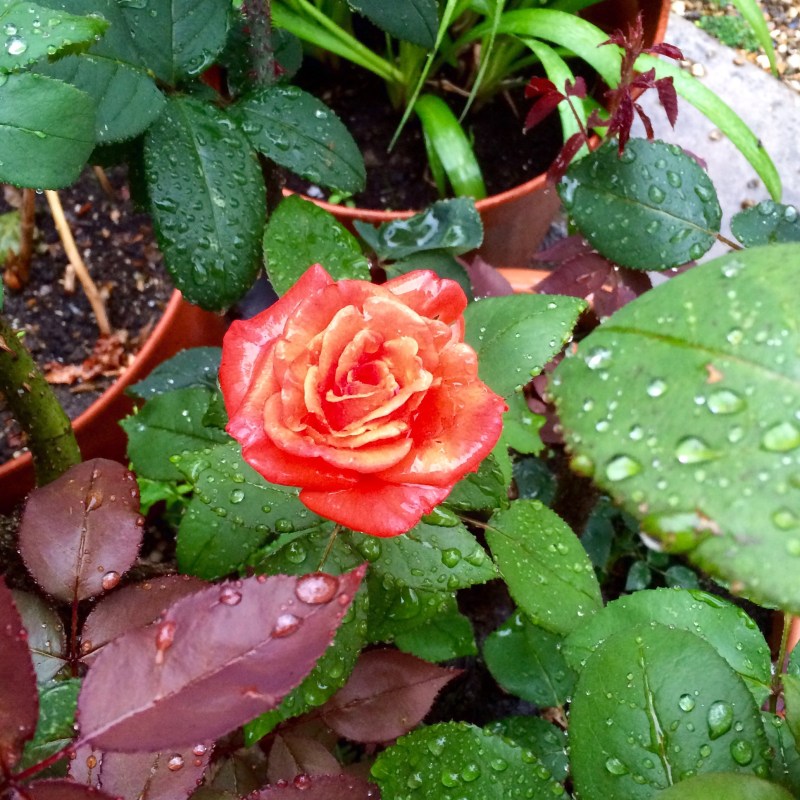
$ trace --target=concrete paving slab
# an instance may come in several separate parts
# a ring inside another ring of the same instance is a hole
[[[800,206],[800,95],[752,63],[736,64],[736,51],[727,47],[684,18],[671,14],[665,40],[681,48],[685,57],[702,66],[705,74],[698,79],[731,106],[760,139],[777,167],[783,182],[783,202]],[[645,108],[653,120],[657,138],[677,144],[707,161],[709,174],[717,190],[723,211],[723,233],[730,235],[730,218],[749,202],[757,202],[769,198],[769,194],[753,169],[727,138],[721,135],[715,126],[686,101],[679,99],[679,116],[674,132],[670,127],[653,91],[641,98]],[[717,244],[706,258],[727,252],[727,247]],[[640,127],[634,129],[634,135],[645,135]]]

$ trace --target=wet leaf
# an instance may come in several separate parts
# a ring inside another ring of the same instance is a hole
[[[529,751],[472,725],[452,722],[421,728],[401,738],[396,744],[380,754],[372,768],[372,774],[385,797],[404,797],[413,788],[415,800],[441,800],[443,793],[466,800],[515,800],[560,796],[564,790],[551,777],[549,769]]]
[[[631,139],[620,157],[615,141],[609,142],[571,166],[559,187],[559,194],[574,224],[598,252],[621,266],[645,270],[661,270],[681,265],[701,257],[713,244],[720,227],[721,211],[713,184],[697,162],[675,145],[641,139]]]
[[[483,647],[484,660],[493,677],[504,690],[541,707],[552,707],[562,705],[571,694],[577,675],[567,664],[561,652],[561,638],[530,623],[518,610],[512,617],[487,637]]]
[[[513,716],[501,719],[486,726],[487,731],[507,738],[517,745],[532,751],[552,773],[555,780],[562,781],[566,779],[569,772],[567,746],[567,732],[540,717],[526,716]]]
[[[195,495],[179,527],[177,553],[180,570],[210,580],[225,576],[242,569],[259,550],[262,556],[271,548],[276,549],[299,537],[306,531],[319,527],[324,521],[299,502],[297,490],[270,484],[243,460],[238,443],[226,443],[213,448],[186,453],[176,461],[177,468],[194,485]],[[317,565],[311,565],[307,571],[315,569]]]
[[[757,704],[761,706],[770,693],[771,675],[771,661],[769,647],[755,623],[743,610],[720,598],[701,591],[659,589],[639,592],[613,601],[569,636],[564,643],[564,656],[573,669],[580,670],[591,654],[611,636],[632,627],[647,624],[651,622],[692,633],[709,643],[741,677],[752,693]]]
[[[5,35],[4,46],[0,51],[0,73],[15,72],[43,59],[56,55],[65,48],[92,44],[108,27],[107,21],[97,15],[79,16],[57,12],[30,2],[15,2],[11,0],[0,7],[0,21]]]
[[[678,784],[659,794],[659,800],[708,800],[713,797],[726,798],[726,800],[791,800],[792,796],[782,787],[755,776],[725,773],[700,775]]]
[[[494,454],[490,454],[481,463],[476,472],[468,474],[456,484],[444,502],[445,506],[462,511],[476,510],[489,511],[506,506],[508,502],[508,488],[502,468]]]
[[[421,660],[411,655],[393,650],[377,649],[362,653],[346,685],[333,696],[322,710],[324,721],[339,735],[357,742],[374,743],[390,741],[408,732],[419,724],[429,711],[436,697],[443,687],[460,674],[460,670],[444,669]]]
[[[602,607],[599,585],[585,551],[572,531],[557,515],[538,501],[514,501],[508,510],[498,512],[491,519],[485,535],[490,549],[515,601],[536,625],[554,634],[565,635],[581,625]]]
[[[555,372],[551,388],[575,469],[591,476],[668,549],[686,552],[697,566],[729,582],[732,591],[789,610],[800,611],[800,587],[796,579],[796,561],[800,556],[800,507],[794,495],[800,474],[800,426],[794,413],[800,405],[800,388],[796,375],[796,354],[800,348],[800,336],[793,322],[796,314],[794,293],[785,291],[800,262],[800,247],[786,244],[738,252],[693,268],[623,308],[580,343],[575,357],[564,359]]]
[[[241,100],[230,111],[256,149],[279,165],[312,183],[344,192],[354,193],[364,189],[366,178],[364,162],[358,146],[345,126],[334,112],[317,98],[295,86],[279,84],[257,90]]]
[[[785,718],[788,728],[796,742],[800,739],[800,678],[794,675],[788,674],[784,674],[782,678],[783,692],[783,696],[785,707]]]
[[[454,598],[447,601],[444,609],[434,617],[423,622],[419,625],[397,634],[394,639],[395,645],[402,651],[434,663],[478,654],[474,633],[471,621],[459,611]]]
[[[269,783],[289,782],[299,775],[313,776],[335,775],[341,771],[340,763],[321,741],[307,736],[287,734],[276,734],[273,738],[269,753],[268,765]]]
[[[196,347],[182,351],[153,369],[145,379],[130,386],[127,392],[133,396],[148,400],[156,396],[185,388],[202,387],[215,392],[218,387],[217,377],[221,358],[221,347]]]
[[[179,800],[192,794],[202,780],[208,765],[213,747],[211,742],[199,742],[192,746],[156,753],[131,753],[103,752],[85,744],[76,750],[75,757],[70,763],[70,777],[77,782],[100,789],[124,800]]]
[[[574,326],[586,302],[576,298],[536,295],[512,295],[505,297],[492,297],[470,304],[465,312],[466,328],[465,340],[476,350],[479,361],[479,375],[494,391],[507,398],[541,371],[545,364],[558,353],[571,336]]]
[[[800,753],[797,748],[795,740],[784,719],[774,714],[762,711],[762,719],[770,747],[774,755],[771,766],[770,778],[775,782],[781,784],[796,796],[800,793]]]
[[[84,786],[67,779],[55,779],[51,780],[39,780],[24,786],[24,796],[15,792],[12,796],[12,800],[118,800],[112,796],[89,786]]]
[[[767,199],[753,207],[737,213],[731,220],[731,229],[737,239],[747,247],[783,242],[800,242],[800,214],[795,206],[781,204]]]
[[[19,530],[20,552],[31,574],[46,592],[65,602],[84,599],[114,588],[136,559],[142,538],[143,519],[139,514],[139,492],[134,475],[119,463],[105,459],[93,459],[73,467],[59,478],[31,494],[25,507]]]
[[[363,567],[338,578],[316,572],[296,579],[288,576],[259,577],[213,586],[177,601],[165,612],[157,626],[130,631],[107,646],[89,670],[79,699],[80,741],[102,749],[125,751],[177,748],[216,738],[277,704],[310,670],[326,650],[364,575]],[[116,677],[122,669],[138,678],[124,693],[116,690]]]
[[[12,589],[13,601],[21,617],[23,626],[28,633],[27,643],[31,653],[38,683],[45,683],[55,676],[66,664],[66,639],[63,624],[53,609],[42,599],[35,595]]]
[[[250,796],[250,800],[319,800],[380,800],[380,796],[375,786],[358,777],[347,775],[330,775],[326,776],[312,777],[305,776],[299,777],[291,784],[283,786],[270,786],[257,792]]]
[[[81,630],[81,657],[85,664],[91,664],[110,641],[127,632],[153,623],[172,603],[206,587],[205,582],[188,575],[171,575],[128,585],[102,598],[88,615]]]
[[[458,259],[448,253],[433,250],[414,254],[391,264],[385,264],[384,268],[389,278],[419,270],[428,270],[432,271],[442,278],[456,281],[460,286],[469,300],[473,299],[472,285],[468,273]]]
[[[206,388],[195,386],[180,389],[153,397],[136,413],[123,420],[121,424],[128,436],[128,456],[134,469],[140,476],[155,480],[173,481],[180,480],[183,476],[171,459],[187,451],[192,452],[217,444],[230,442],[229,436],[219,429],[205,426],[203,421],[213,394]]]
[[[42,75],[24,73],[7,76],[0,86],[0,150],[3,154],[0,166],[0,182],[29,187],[58,189],[68,185],[77,179],[95,145],[95,111],[93,102],[88,95],[72,86]]]
[[[6,772],[15,766],[20,757],[23,746],[35,733],[38,714],[38,698],[34,668],[28,648],[27,637],[20,615],[14,604],[12,595],[4,581],[0,579],[0,663],[0,763]]]
[[[606,800],[610,797],[624,797],[628,800],[652,798],[657,791],[697,774],[731,771],[742,775],[767,774],[766,737],[754,699],[740,678],[711,646],[692,633],[655,624],[629,628],[610,637],[587,662],[579,678],[570,711],[570,741],[572,773],[576,791],[586,800]]]
[[[370,280],[369,265],[355,237],[329,213],[307,200],[295,195],[285,199],[271,216],[265,232],[263,244],[267,270],[271,283],[279,295],[285,293],[309,267],[316,263],[322,264],[334,279],[355,279]]]
[[[456,256],[476,248],[481,244],[483,237],[482,225],[473,200],[468,197],[435,202],[426,210],[407,219],[385,223],[376,228],[366,223],[355,221],[355,227],[360,235],[381,260],[397,261],[417,253],[434,250],[442,250]]]
[[[190,301],[210,310],[224,310],[241,297],[254,281],[260,266],[260,244],[265,222],[265,194],[263,180],[256,156],[243,133],[215,106],[191,98],[171,96],[158,120],[146,131],[144,142],[144,161],[150,205],[159,244],[164,254],[166,266],[177,286]],[[194,10],[200,10],[203,4],[188,0]]]
[[[24,769],[39,763],[69,744],[75,735],[75,715],[81,680],[73,678],[64,681],[54,682],[40,688],[39,700],[39,718],[34,737],[26,744],[20,766]]]
[[[399,0],[390,4],[377,0],[347,0],[350,7],[363,14],[382,30],[397,38],[411,42],[427,49],[433,48],[439,23],[438,6],[435,0]]]

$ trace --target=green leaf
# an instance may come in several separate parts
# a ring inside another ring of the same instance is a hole
[[[190,301],[210,310],[224,309],[240,298],[253,282],[259,270],[259,250],[266,214],[263,180],[257,159],[244,136],[220,110],[191,99],[175,96],[168,98],[165,110],[144,136],[144,158],[151,208],[160,247],[164,253],[166,266],[177,286]]]
[[[610,636],[588,660],[578,680],[570,712],[570,741],[572,773],[576,791],[585,800],[605,800],[610,797],[642,800],[652,798],[655,792],[698,773],[729,771],[744,775],[768,772],[769,764],[765,754],[767,740],[755,701],[739,677],[708,643],[688,632],[652,623],[630,628]]]
[[[561,706],[571,694],[577,675],[567,664],[561,652],[561,638],[530,623],[521,612],[517,611],[502,625],[488,636],[483,646],[484,659],[489,670],[497,682],[504,690],[540,707]]]
[[[67,84],[41,75],[23,73],[17,75],[1,76],[0,84],[0,181],[33,188],[62,188],[76,180],[94,146],[95,111],[93,103],[85,93]]]
[[[452,591],[483,583],[497,576],[492,562],[475,538],[462,524],[446,527],[420,522],[406,534],[380,540],[355,532],[346,534],[346,541],[371,564],[371,573],[382,578],[385,588],[389,589],[398,583],[415,590],[438,591]]]
[[[158,365],[145,379],[130,386],[127,391],[129,394],[146,400],[179,389],[195,387],[202,387],[216,392],[218,387],[217,378],[221,357],[221,347],[196,347],[181,352]]]
[[[531,412],[523,392],[515,392],[506,397],[510,409],[504,414],[503,435],[506,445],[521,454],[534,455],[542,451],[544,446],[538,433],[546,421],[544,416]]]
[[[254,147],[281,166],[313,183],[345,192],[354,193],[364,189],[366,174],[363,159],[356,143],[336,114],[320,100],[296,87],[288,85],[275,85],[262,89],[244,98],[231,109],[232,116],[237,120]]]
[[[16,2],[12,0],[3,3],[0,7],[0,25],[5,35],[4,46],[0,51],[0,73],[15,72],[39,61],[55,55],[67,48],[91,44],[106,31],[109,22],[96,15],[83,17],[67,14],[29,2]]]
[[[569,770],[567,747],[567,732],[539,717],[527,716],[512,716],[500,719],[485,726],[485,730],[511,740],[516,744],[533,752],[551,772],[555,780],[563,781],[567,778]]]
[[[426,210],[407,219],[385,223],[376,228],[358,220],[354,224],[359,234],[380,259],[396,261],[416,253],[434,250],[443,250],[453,255],[459,255],[474,249],[481,244],[483,237],[482,224],[473,200],[466,198],[436,201]]]
[[[137,64],[129,64],[119,59],[92,52],[79,55],[72,55],[49,64],[39,66],[36,71],[68,83],[83,91],[92,98],[96,107],[95,135],[97,142],[102,144],[118,142],[136,137],[147,129],[163,110],[165,98],[145,69]]]
[[[693,633],[711,645],[741,677],[760,706],[770,694],[771,672],[770,649],[753,620],[743,610],[720,598],[701,591],[674,589],[658,589],[639,592],[613,601],[566,639],[563,650],[567,662],[573,669],[580,670],[594,651],[616,633],[651,622]]]
[[[290,289],[307,269],[315,263],[320,263],[335,280],[354,279],[370,280],[369,265],[356,239],[329,212],[296,195],[284,199],[271,216],[264,235],[264,250],[269,278],[276,292],[281,295]]]
[[[780,786],[755,776],[736,773],[714,773],[694,777],[673,786],[657,795],[658,800],[710,800],[710,798],[725,798],[725,800],[792,800],[793,796]]]
[[[730,582],[733,591],[791,611],[800,611],[800,586],[797,581],[797,560],[800,556],[800,510],[794,497],[800,441],[800,424],[794,414],[800,405],[800,384],[795,373],[800,343],[793,292],[787,292],[800,265],[800,246],[778,245],[735,253],[694,268],[621,309],[579,344],[576,356],[565,359],[555,372],[551,389],[575,468],[589,475],[642,522],[644,529],[670,549],[689,551],[689,558],[701,568]]]
[[[782,785],[791,791],[794,796],[800,795],[800,758],[794,737],[784,719],[772,713],[762,711],[762,719],[770,747],[774,755],[772,762],[770,777],[774,782]]]
[[[448,253],[434,250],[430,250],[413,254],[399,261],[384,266],[388,277],[394,277],[418,270],[431,270],[440,277],[456,281],[460,286],[469,300],[473,299],[471,282],[466,270],[455,257]]]
[[[555,514],[538,501],[514,501],[508,510],[498,512],[490,520],[486,535],[489,547],[515,601],[537,626],[557,635],[566,635],[582,624],[602,607],[600,589],[592,567],[580,542],[567,525]]]
[[[540,372],[546,363],[558,353],[571,336],[573,328],[580,314],[586,306],[585,302],[577,298],[537,295],[512,295],[483,299],[468,306],[465,312],[466,330],[465,339],[475,350],[478,356],[480,378],[496,392],[509,399],[518,388]]]
[[[177,552],[180,570],[208,580],[213,580],[243,569],[250,558],[260,550],[263,558],[269,548],[274,549],[325,523],[322,519],[308,510],[297,498],[298,490],[270,485],[242,459],[240,444],[230,442],[211,448],[184,454],[175,461],[175,468],[189,479],[195,490],[195,496],[179,530]]]
[[[545,462],[541,458],[531,457],[524,457],[513,462],[513,477],[519,499],[538,500],[547,505],[552,505],[557,489],[556,477]],[[582,538],[582,544],[586,545]]]
[[[731,219],[731,229],[737,239],[747,247],[783,242],[795,242],[800,241],[800,214],[795,206],[779,204],[767,199],[754,207],[738,213]]]
[[[26,743],[19,767],[24,769],[39,763],[67,745],[75,736],[75,717],[78,695],[81,683],[80,679],[74,678],[50,683],[40,688],[39,701],[39,717],[34,737]]]
[[[363,584],[355,597],[353,603],[340,624],[333,642],[306,678],[282,700],[279,706],[245,725],[245,744],[251,745],[275,728],[282,721],[299,715],[326,702],[347,680],[366,641],[367,593]],[[275,575],[279,574],[304,575],[318,571],[324,559],[324,572],[331,574],[340,575],[362,564],[360,557],[338,536],[330,547],[331,525],[321,529],[310,530],[303,537],[260,559],[254,559],[253,564],[257,574]]]
[[[664,577],[667,587],[672,588],[699,589],[699,583],[697,573],[693,570],[682,565],[672,565],[665,570]]]
[[[412,788],[415,800],[442,800],[446,795],[466,800],[521,800],[525,797],[535,800],[562,795],[563,789],[550,776],[550,772],[539,759],[509,741],[466,723],[450,722],[420,728],[399,739],[397,743],[380,754],[372,767],[371,774],[380,787],[382,798],[406,797]]]
[[[415,655],[419,658],[435,663],[468,656],[475,656],[478,652],[471,621],[459,612],[455,598],[451,597],[447,602],[444,610],[432,618],[395,636],[394,643],[402,651]]]
[[[414,109],[420,121],[428,150],[433,152],[438,162],[446,175],[455,195],[480,200],[487,196],[486,189],[478,162],[470,142],[458,120],[444,100],[435,95],[426,94],[419,97],[414,105]]]
[[[230,4],[227,0],[149,0],[145,2],[121,3],[122,13],[142,63],[160,80],[173,86],[181,79],[191,75],[197,75],[213,63],[214,59],[224,46],[228,27]]]
[[[456,484],[444,503],[447,507],[463,511],[483,510],[488,511],[507,506],[508,502],[508,491],[502,467],[491,453],[480,464],[477,472],[468,474]]]
[[[800,741],[800,678],[791,674],[784,674],[782,677],[783,691],[783,696],[785,708],[785,717],[787,725],[795,741]]]
[[[183,476],[170,459],[186,451],[196,451],[217,443],[230,441],[228,435],[218,429],[204,427],[202,420],[213,394],[203,387],[192,387],[178,390],[154,397],[137,413],[126,418],[121,424],[128,436],[128,456],[136,473],[154,480],[180,480]]]
[[[675,145],[641,139],[631,139],[620,157],[615,141],[608,142],[584,158],[572,164],[558,188],[560,196],[573,222],[588,241],[605,257],[623,266],[646,270],[661,270],[677,266],[699,258],[714,244],[721,223],[721,211],[713,184],[697,162]]]
[[[645,561],[637,560],[632,563],[628,571],[624,588],[626,592],[637,592],[647,588],[652,583],[652,573],[649,566]]]
[[[390,4],[383,0],[348,0],[348,5],[368,18],[382,30],[394,37],[430,49],[434,45],[438,23],[438,8],[436,0],[396,0]]]

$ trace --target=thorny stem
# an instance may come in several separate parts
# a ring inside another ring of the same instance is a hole
[[[333,548],[336,539],[341,529],[341,525],[336,524],[327,543],[326,548],[323,554],[317,569],[318,572],[322,570]]]
[[[108,336],[112,331],[101,295],[91,277],[79,253],[66,218],[57,192],[46,189],[45,193],[56,228],[69,261],[83,287],[84,292],[93,310],[101,335]]]
[[[249,30],[250,55],[254,73],[254,82],[257,87],[266,87],[272,85],[275,79],[275,61],[272,43],[271,0],[247,0],[242,4],[242,9],[247,19]]]
[[[783,614],[783,626],[781,640],[775,669],[772,677],[771,686],[771,693],[769,703],[771,712],[776,713],[778,698],[782,690],[782,676],[784,672],[789,638],[793,617],[789,614]]]
[[[33,457],[37,485],[43,485],[55,479],[70,467],[81,462],[80,453],[70,421],[30,354],[19,339],[16,333],[4,319],[0,316],[0,392],[5,396],[12,413],[24,432]]]

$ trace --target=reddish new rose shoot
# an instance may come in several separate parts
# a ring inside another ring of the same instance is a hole
[[[342,525],[377,537],[404,534],[448,495],[456,482],[475,469],[499,439],[505,402],[478,379],[476,354],[463,340],[466,297],[457,283],[420,270],[378,285],[356,280],[334,281],[321,266],[315,265],[274,305],[250,320],[234,322],[224,340],[220,382],[229,416],[228,432],[242,444],[244,459],[270,482],[301,487],[300,499],[308,508]]]

